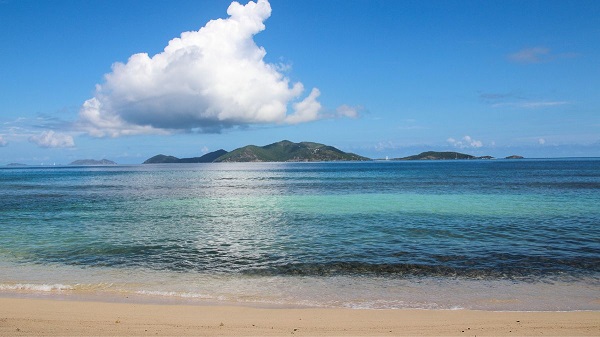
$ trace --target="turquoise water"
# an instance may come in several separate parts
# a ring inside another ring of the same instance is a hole
[[[266,304],[383,308],[474,308],[500,310],[567,310],[600,309],[600,159],[419,162],[192,164],[92,167],[0,168],[0,293],[50,296],[108,295],[160,300],[223,301]]]

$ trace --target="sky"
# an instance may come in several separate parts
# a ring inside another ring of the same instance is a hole
[[[138,164],[158,153],[189,158],[220,149],[230,150],[250,144],[262,146],[282,140],[319,142],[372,158],[401,157],[428,151],[452,151],[500,158],[515,154],[533,158],[558,157],[600,157],[600,1],[507,0],[498,1],[292,0],[251,1],[142,0],[0,0],[0,165],[19,163],[34,165],[67,164],[77,159],[109,159],[121,164]]]

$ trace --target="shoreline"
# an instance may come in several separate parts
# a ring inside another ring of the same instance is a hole
[[[126,276],[107,275],[116,279],[115,283],[102,282],[108,276],[102,273],[92,276],[68,274],[79,282],[66,282],[67,274],[63,271],[50,277],[51,281],[43,283],[34,278],[24,280],[0,283],[0,298],[20,298],[74,301],[164,305],[238,306],[273,309],[331,308],[335,309],[448,310],[465,310],[511,312],[547,312],[600,311],[600,299],[597,295],[598,284],[593,280],[579,280],[579,282],[531,283],[520,282],[516,283],[504,280],[488,281],[433,279],[408,280],[404,279],[356,279],[351,277],[317,278],[234,278],[211,277],[199,279],[178,278],[176,282],[161,275],[143,274],[146,283],[142,283],[140,278],[133,275],[128,282],[122,282]],[[12,278],[8,268],[9,278],[19,279],[27,272],[35,274],[40,271],[25,269]]]
[[[423,336],[444,335],[455,336],[516,335],[600,336],[600,311],[536,312],[457,310],[303,308],[263,308],[229,304],[223,305],[155,304],[123,302],[109,302],[54,299],[40,299],[9,297],[0,297],[0,335],[5,336],[114,335],[165,336],[169,335],[220,336],[277,336],[286,335],[323,336],[387,336],[418,335]]]
[[[78,303],[82,302],[114,304],[133,305],[168,306],[203,307],[234,307],[255,309],[280,310],[339,310],[388,311],[433,311],[437,312],[460,311],[502,313],[560,313],[583,312],[600,312],[597,308],[587,309],[544,309],[496,308],[473,308],[456,306],[452,307],[392,307],[336,306],[279,302],[257,301],[241,301],[213,298],[177,297],[173,296],[153,295],[132,293],[122,294],[102,292],[57,293],[45,292],[0,292],[0,301],[5,300],[24,300],[60,302],[73,302]],[[600,305],[600,299],[590,301]]]

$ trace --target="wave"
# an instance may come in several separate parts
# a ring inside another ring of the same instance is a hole
[[[157,291],[143,290],[135,291],[135,293],[139,295],[150,296],[167,297],[171,298],[173,297],[177,298],[194,299],[219,299],[212,296],[198,293],[183,292],[169,291]]]
[[[0,284],[0,291],[23,291],[44,292],[67,291],[76,289],[73,286],[61,284],[26,284],[19,283],[15,284]]]

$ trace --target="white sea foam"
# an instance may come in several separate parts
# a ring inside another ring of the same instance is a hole
[[[24,291],[43,292],[64,291],[73,290],[74,288],[73,286],[61,284],[27,284],[17,283],[15,284],[0,284],[0,291]]]
[[[151,296],[172,297],[184,298],[197,299],[216,299],[216,298],[208,295],[197,293],[184,292],[168,291],[155,291],[145,290],[135,291],[136,294],[141,295]]]

